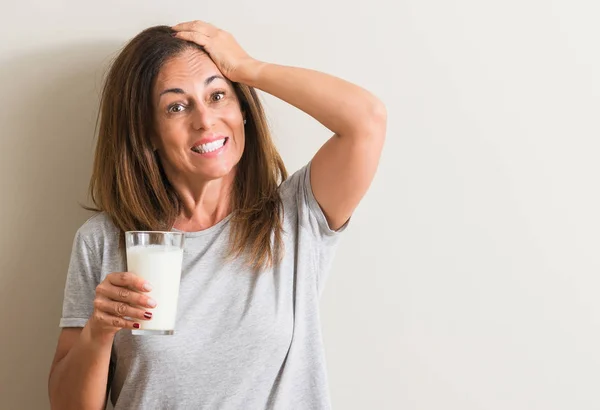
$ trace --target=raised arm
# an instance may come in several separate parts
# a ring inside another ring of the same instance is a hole
[[[173,26],[178,38],[197,43],[205,49],[224,75],[233,81],[246,84],[276,96],[310,115],[334,133],[313,158],[311,168],[311,183],[316,200],[323,210],[331,229],[338,229],[347,221],[365,194],[376,172],[386,132],[387,114],[383,103],[367,90],[336,77],[317,71],[262,62],[252,58],[241,48],[232,35],[205,22],[193,21]]]
[[[264,63],[255,63],[252,69],[248,69],[244,82],[273,95],[289,103],[310,115],[335,134],[321,147],[312,160],[311,169],[311,183],[314,196],[323,210],[331,229],[337,230],[347,221],[367,191],[376,172],[386,132],[386,111],[382,102],[369,92],[351,83],[327,74],[312,70]]]

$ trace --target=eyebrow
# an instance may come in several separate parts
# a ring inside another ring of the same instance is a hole
[[[169,93],[181,94],[185,94],[184,90],[180,88],[171,88],[164,90],[159,94],[159,98],[163,95]],[[206,87],[207,86],[214,81],[214,80],[219,79],[225,80],[225,78],[220,75],[214,75],[207,77],[204,82],[204,86]]]

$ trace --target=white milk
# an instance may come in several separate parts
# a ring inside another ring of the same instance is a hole
[[[157,307],[148,310],[154,315],[150,321],[140,320],[140,329],[170,331],[175,329],[176,314],[182,265],[183,249],[177,247],[161,245],[139,245],[127,248],[127,259],[128,271],[136,274],[148,281],[152,286],[152,291],[145,293],[157,302]]]

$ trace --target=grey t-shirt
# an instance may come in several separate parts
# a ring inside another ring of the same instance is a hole
[[[127,330],[119,331],[115,337],[111,361],[115,367],[111,388],[111,400],[116,410],[153,409],[295,409],[331,409],[319,313],[319,300],[341,230],[332,231],[312,193],[309,163],[281,184],[280,191],[284,206],[284,258],[275,267],[256,274],[245,268],[240,261],[224,262],[230,217],[203,231],[186,233],[175,336],[134,336]],[[110,272],[126,271],[126,261],[118,250],[119,232],[107,215],[100,213],[88,220],[78,231],[75,238],[66,283],[61,327],[83,327],[92,313],[96,287]]]

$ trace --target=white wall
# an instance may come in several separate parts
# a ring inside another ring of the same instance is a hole
[[[88,215],[77,204],[86,198],[99,89],[108,58],[128,39],[147,26],[196,19],[208,20],[232,32],[249,52],[259,59],[320,69],[354,81],[374,91],[386,102],[389,113],[389,134],[378,176],[345,238],[323,297],[322,312],[333,404],[335,409],[472,410],[541,409],[545,410],[600,409],[600,365],[599,232],[600,75],[598,2],[576,0],[487,2],[471,0],[369,1],[353,7],[343,0],[318,1],[178,2],[121,1],[75,2],[54,0],[6,2],[2,10],[0,52],[1,139],[0,162],[1,211],[0,216],[0,409],[47,409],[46,379],[57,336],[63,288],[73,233]],[[291,171],[303,165],[330,134],[307,116],[267,96],[267,105],[282,153]]]

